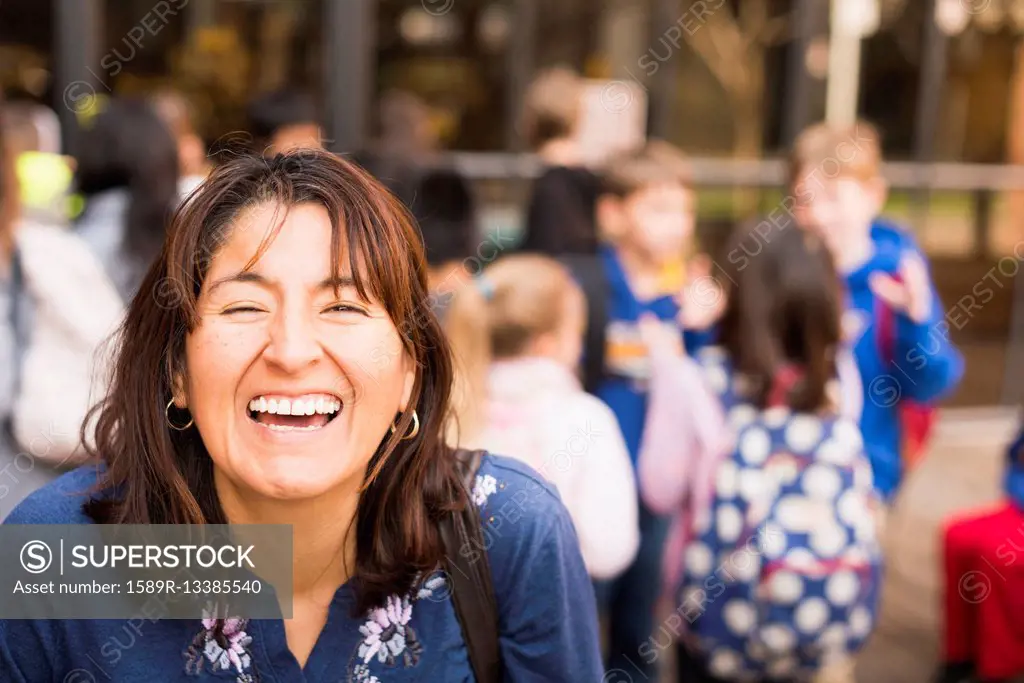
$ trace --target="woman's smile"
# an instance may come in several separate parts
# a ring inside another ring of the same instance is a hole
[[[263,426],[274,432],[312,432],[320,430],[338,416],[344,405],[340,398],[331,394],[317,393],[308,393],[297,395],[287,395],[276,393],[258,395],[249,401],[248,412],[250,419],[259,425]]]

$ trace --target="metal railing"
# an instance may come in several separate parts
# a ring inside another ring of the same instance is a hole
[[[887,162],[882,166],[882,173],[894,189],[970,192],[1024,190],[1024,165],[948,163]],[[751,160],[703,157],[690,158],[695,184],[704,187],[782,187],[786,181],[786,162],[782,159],[757,159]],[[458,170],[473,180],[514,179],[530,179],[538,176],[544,166],[536,155],[498,152],[450,152],[440,157],[439,164]]]

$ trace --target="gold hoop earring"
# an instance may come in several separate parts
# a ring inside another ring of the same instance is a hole
[[[413,419],[413,427],[410,433],[402,437],[402,440],[408,440],[414,438],[418,433],[420,429],[420,422],[415,408],[412,415]],[[391,426],[391,432],[393,435],[396,431],[396,426],[394,421]]]
[[[190,414],[190,420],[183,426],[179,426],[174,424],[170,417],[169,412],[170,409],[173,404],[173,397],[165,408],[165,419],[169,427],[177,431],[184,431],[190,428],[194,423],[194,419]]]

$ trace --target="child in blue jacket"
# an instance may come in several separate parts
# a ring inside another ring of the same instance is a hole
[[[855,356],[864,395],[860,424],[873,469],[876,489],[888,500],[893,499],[905,470],[905,445],[920,429],[905,419],[951,394],[963,375],[963,358],[950,340],[950,327],[961,328],[965,322],[958,307],[945,311],[933,286],[925,257],[909,234],[879,218],[888,190],[881,173],[881,149],[877,130],[862,121],[848,128],[819,124],[804,131],[796,140],[790,161],[790,176],[794,194],[786,208],[796,214],[800,222],[820,233],[832,253],[846,288],[846,309],[843,322],[846,341]]]

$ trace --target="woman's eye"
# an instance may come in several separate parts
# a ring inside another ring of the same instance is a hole
[[[241,313],[259,313],[263,310],[252,306],[242,305],[244,306],[235,306],[227,309],[223,311],[223,315],[229,315]]]
[[[355,305],[343,303],[337,303],[325,309],[325,312],[350,313],[356,313],[366,315],[366,310],[363,308]]]

